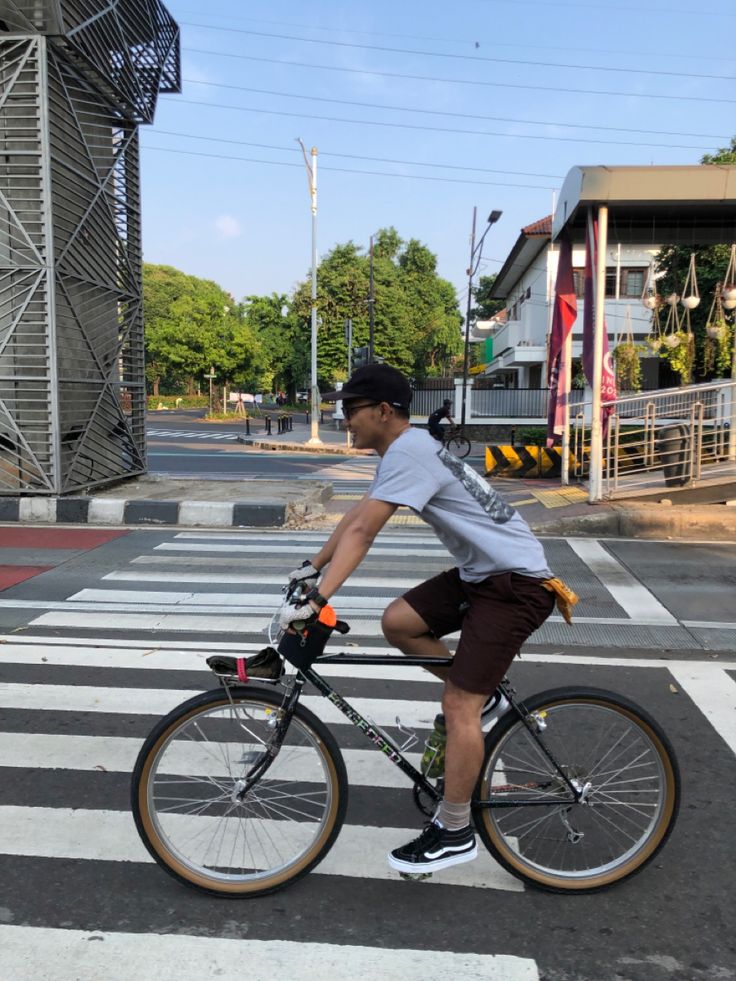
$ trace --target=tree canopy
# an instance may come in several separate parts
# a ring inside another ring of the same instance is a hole
[[[213,366],[219,382],[260,390],[293,390],[308,383],[311,345],[311,278],[299,283],[291,294],[251,295],[238,303],[216,283],[191,276],[169,266],[144,265],[144,300],[148,381],[157,395],[161,386],[168,390],[191,389]],[[403,240],[393,227],[378,231],[374,244],[374,353],[418,380],[430,375],[450,374],[462,349],[461,318],[454,286],[437,275],[437,257],[417,239]],[[369,344],[369,251],[351,241],[337,245],[323,257],[318,270],[318,377],[322,388],[346,377],[349,365],[344,321],[353,320],[353,347]]]

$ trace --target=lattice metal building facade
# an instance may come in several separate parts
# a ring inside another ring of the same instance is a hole
[[[180,91],[179,31],[163,4],[153,0],[0,0],[0,494],[63,494],[145,472],[145,397],[138,125],[153,120],[158,93]]]

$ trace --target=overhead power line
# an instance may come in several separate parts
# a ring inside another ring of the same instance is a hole
[[[401,106],[342,99],[244,86],[185,78],[183,81],[188,83],[268,95],[312,101],[333,103],[355,107],[407,112],[425,115],[438,115],[456,118],[501,122],[516,124],[557,126],[566,128],[670,136],[690,137],[717,140],[727,140],[731,137],[721,134],[711,134],[654,130],[650,128],[635,128],[564,122],[550,119],[527,119],[515,117],[494,116],[446,110],[438,110],[409,106]]]
[[[229,105],[195,100],[186,100],[177,95],[175,105],[194,105],[267,115],[369,126],[418,131],[423,131],[487,137],[495,137],[550,142],[560,142],[630,146],[644,148],[691,149],[707,152],[713,148],[690,145],[595,139],[587,137],[570,137],[485,131],[415,124],[406,122],[378,121],[292,112],[281,110]]]
[[[541,173],[478,167],[412,160],[368,156],[364,154],[352,154],[320,149],[320,157],[332,157],[393,164],[425,167],[493,174],[511,174],[517,176],[544,178],[561,181],[564,176]],[[300,148],[292,146],[267,144],[187,133],[163,130],[156,127],[154,131],[155,135],[166,135],[226,144],[301,153]]]
[[[494,49],[499,48],[510,48],[549,51],[549,44],[537,45],[524,42],[503,41],[497,38],[491,39],[476,36],[463,38],[420,35],[392,32],[369,31],[350,27],[332,27],[257,18],[215,14],[208,11],[208,16],[218,18],[222,20],[272,25],[294,30],[309,30],[342,35],[349,34],[363,36],[397,38],[406,40],[453,44],[484,46]],[[660,53],[649,50],[580,47],[566,44],[566,51],[574,51],[593,54],[606,54],[631,57],[658,57],[670,60],[680,58],[691,60],[714,61],[733,63],[734,59],[726,56],[722,57],[712,54],[695,54],[691,52],[676,52],[667,50]],[[184,10],[183,16],[199,16],[200,11]]]
[[[599,12],[609,16],[618,11],[630,11],[638,14],[646,12],[669,17],[673,14],[733,18],[736,14],[718,11],[700,10],[691,10],[666,6],[660,7],[642,7],[635,5],[592,5],[587,2],[571,2],[571,0],[553,0],[549,2],[542,0],[477,0],[477,2],[494,3],[503,3],[519,6],[525,5],[546,8],[554,12],[559,7],[579,9],[585,10],[588,15],[594,12]]]
[[[187,52],[210,56],[278,65],[388,78],[396,78],[417,81],[484,87],[549,92],[629,98],[644,100],[655,100],[736,105],[736,99],[715,98],[698,96],[658,94],[627,91],[590,89],[544,85],[452,78],[439,76],[392,72],[366,68],[354,68],[275,58],[188,47]]]
[[[348,174],[376,176],[402,179],[415,181],[416,180],[471,185],[542,190],[549,191],[552,185],[539,185],[484,181],[476,181],[427,175],[399,174],[390,172],[322,166],[321,172],[328,171]],[[141,148],[148,150],[194,156],[277,166],[304,169],[302,164],[284,161],[268,160],[169,148],[150,145],[144,142]]]
[[[467,61],[478,64],[501,64],[558,69],[591,71],[693,79],[703,80],[734,81],[734,76],[624,67],[562,63],[503,58],[488,56],[403,48],[319,38],[311,38],[303,36],[187,22],[181,22],[186,26],[208,30],[281,40],[288,40],[297,42],[388,53]]]

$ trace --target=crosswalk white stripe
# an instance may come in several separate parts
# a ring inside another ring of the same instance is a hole
[[[153,639],[150,646],[139,640],[100,638],[29,635],[0,635],[0,661],[7,663],[44,663],[44,656],[52,663],[97,667],[117,667],[126,668],[145,667],[192,670],[203,666],[204,658],[212,652],[242,653],[246,656],[261,649],[264,644],[251,642],[227,643]],[[612,667],[649,668],[667,668],[684,663],[680,659],[595,656],[575,653],[543,653],[524,650],[524,660],[541,663]],[[410,680],[413,669],[388,666],[346,666],[324,664],[318,668],[320,674],[360,678],[393,678]],[[382,646],[371,646],[368,653],[397,655],[395,649]],[[736,660],[719,660],[717,668],[729,671],[736,670]],[[687,661],[688,665],[703,664],[712,667],[712,660]],[[421,673],[411,680],[430,680],[420,668]],[[156,664],[149,659],[155,655]],[[397,672],[387,676],[386,671]]]
[[[597,541],[570,538],[567,543],[608,591],[616,602],[624,609],[632,620],[644,618],[651,624],[660,624],[675,625],[678,621],[641,582],[637,579],[609,552]]]
[[[259,575],[231,573],[206,573],[178,572],[172,577],[170,566],[162,566],[161,572],[150,572],[137,569],[126,571],[117,571],[106,574],[101,578],[105,581],[124,582],[144,582],[209,583],[243,585],[284,585],[284,575]],[[393,577],[389,575],[383,575],[379,577],[362,576],[353,576],[341,589],[337,596],[346,596],[356,589],[373,588],[405,590],[423,581],[423,577]]]
[[[198,690],[128,688],[124,689],[86,686],[42,685],[7,683],[0,683],[0,707],[8,709],[38,710],[163,716],[184,701],[198,694]],[[349,699],[350,704],[364,717],[374,720],[381,727],[394,727],[397,715],[405,726],[417,728],[431,728],[438,709],[437,701],[420,701],[396,699],[371,699],[358,697]],[[347,718],[323,696],[302,696],[300,701],[328,724],[349,724]]]
[[[727,673],[723,664],[697,664],[689,662],[676,662],[669,668],[676,681],[689,696],[731,749],[736,755],[736,683]]]
[[[4,830],[0,839],[0,853],[25,856],[123,862],[154,862],[139,838],[130,814],[126,811],[32,807],[0,805],[0,826]],[[398,875],[387,867],[387,852],[402,845],[417,835],[417,828],[373,827],[349,824],[344,826],[329,854],[312,873],[395,881]],[[523,891],[523,884],[499,867],[484,849],[480,849],[478,859],[471,863],[447,869],[433,876],[430,883],[519,892]]]
[[[4,925],[0,927],[0,947],[3,951],[3,971],[6,981],[64,981],[115,977],[115,981],[139,981],[144,978],[172,981],[219,977],[227,980],[246,975],[254,979],[277,978],[319,981],[352,977],[430,981],[437,978],[461,978],[465,981],[540,981],[535,960],[504,954],[479,954],[419,949],[357,946],[275,940],[232,939],[174,934],[149,934],[28,927]]]
[[[295,551],[294,545],[279,545],[270,543],[248,545],[240,544],[180,542],[175,541],[162,543],[154,547],[156,551],[172,551],[177,552],[184,551],[199,552],[206,551],[239,554],[289,553],[293,555]],[[370,556],[382,555],[419,556],[426,558],[435,556],[440,559],[445,559],[449,557],[449,553],[445,549],[431,548],[414,548],[404,547],[399,550],[380,546],[371,547]]]
[[[211,633],[216,636],[226,633],[239,634],[259,634],[266,638],[265,630],[271,618],[270,614],[250,617],[229,616],[215,608],[177,613],[164,612],[136,613],[126,612],[134,607],[117,604],[78,604],[79,609],[69,610],[69,604],[55,603],[37,603],[25,602],[22,606],[32,608],[43,608],[51,610],[30,621],[30,626],[106,629],[124,629],[128,631],[158,631]],[[351,625],[356,633],[372,637],[383,636],[377,616],[374,620],[352,618]],[[113,621],[109,613],[119,614]]]
[[[0,663],[39,664],[43,663],[76,666],[180,670],[207,670],[204,659],[213,653],[249,656],[263,648],[263,642],[223,643],[152,639],[148,645],[142,640],[95,637],[68,637],[36,635],[0,637]],[[540,653],[524,651],[524,660],[543,663],[658,668],[666,668],[673,662],[664,657],[655,659],[581,655],[573,653]],[[427,680],[422,669],[388,665],[342,665],[338,663],[317,665],[319,673],[326,676],[415,680]],[[362,650],[356,649],[355,654],[397,655],[396,649],[367,644]],[[719,665],[728,670],[736,669],[736,661],[723,661]],[[422,673],[411,677],[414,670]],[[327,653],[334,653],[329,647]]]
[[[292,538],[299,543],[314,542],[323,543],[327,537],[324,533],[320,534],[277,530],[266,537],[262,534],[237,531],[229,532],[179,532],[173,537],[177,540],[199,541],[204,540],[223,540],[233,542],[261,542],[266,549],[274,539],[283,538]],[[446,550],[438,542],[436,536],[424,535],[420,533],[408,535],[384,530],[377,536],[376,541],[382,545],[424,544],[433,546],[444,554]],[[402,549],[396,548],[397,554],[402,554]]]
[[[67,602],[130,604],[135,607],[146,606],[160,607],[175,606],[196,606],[234,608],[246,611],[276,610],[281,606],[284,598],[282,593],[246,593],[188,592],[85,588],[67,598]],[[368,610],[379,615],[398,594],[398,589],[391,594],[364,596],[346,596],[339,599],[341,615],[349,616],[355,613],[363,616]]]
[[[143,740],[126,737],[103,737],[30,733],[0,733],[0,766],[16,768],[59,769],[79,771],[99,770],[105,772],[131,773]],[[376,750],[352,750],[342,749],[342,753],[346,764],[350,785],[402,789],[409,789],[411,785],[407,777]],[[279,779],[307,779],[303,772],[291,772],[283,763],[279,768]],[[418,767],[421,753],[404,754],[409,762]],[[301,768],[304,762],[296,761]]]

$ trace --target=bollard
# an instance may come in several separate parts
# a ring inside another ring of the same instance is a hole
[[[246,435],[250,436],[251,435],[250,430],[250,419],[246,416],[245,422],[246,428]]]
[[[265,418],[265,427],[266,435],[271,435],[271,419],[268,415]]]
[[[293,431],[293,419],[291,415],[289,414],[286,421],[287,421],[288,429],[289,432]]]

